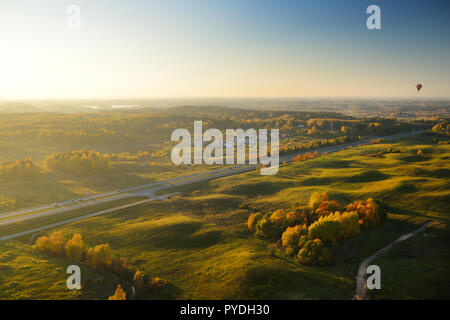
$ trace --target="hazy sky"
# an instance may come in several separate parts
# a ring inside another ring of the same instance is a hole
[[[450,1],[311,0],[307,1],[217,0],[122,0],[0,0],[0,99],[131,98],[174,97],[332,97],[336,96],[373,97],[417,97],[416,82],[424,83],[422,97],[450,97]],[[373,31],[366,28],[366,9],[371,3],[381,6],[382,29]],[[73,4],[81,8],[81,30],[76,31],[67,29],[67,7]]]

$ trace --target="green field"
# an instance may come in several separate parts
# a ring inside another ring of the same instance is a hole
[[[152,276],[157,276],[170,281],[170,285],[160,291],[144,295],[138,298],[201,299],[352,299],[356,285],[355,278],[359,264],[363,259],[403,234],[416,229],[424,222],[431,220],[436,222],[425,234],[408,240],[374,262],[380,265],[382,272],[382,290],[369,293],[370,298],[436,298],[441,299],[450,297],[448,214],[450,210],[450,146],[431,144],[428,136],[409,140],[365,146],[343,151],[303,162],[298,162],[282,166],[276,176],[261,176],[257,171],[194,184],[169,190],[182,193],[169,200],[155,202],[70,224],[58,229],[68,236],[80,231],[87,245],[92,246],[101,243],[109,243],[114,254],[126,258],[132,267]],[[346,202],[374,197],[389,204],[388,220],[382,225],[341,242],[332,248],[334,260],[331,266],[303,266],[273,247],[272,242],[256,239],[247,229],[246,223],[250,212],[258,210],[263,212],[305,204],[314,191],[327,191],[332,198]],[[44,257],[37,254],[30,248],[31,236],[25,236],[19,239],[0,243],[0,299],[38,298],[43,299],[104,299],[113,293],[116,284],[122,282],[129,295],[131,289],[122,281],[109,274],[96,272],[86,267],[82,267],[83,290],[73,293],[65,288],[65,268],[72,263],[65,259]],[[15,225],[14,232],[27,226]],[[417,155],[417,149],[423,149],[423,155]],[[371,156],[382,153],[384,158]]]

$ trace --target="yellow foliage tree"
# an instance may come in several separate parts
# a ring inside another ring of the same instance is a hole
[[[286,247],[292,246],[296,246],[298,243],[301,235],[304,234],[307,229],[306,225],[298,225],[296,226],[287,228],[285,232],[282,235],[282,239],[281,237],[283,247],[288,248]]]
[[[93,257],[94,253],[94,249],[91,247],[87,249],[86,256],[85,261],[87,265],[92,267],[93,265],[94,267],[94,261]]]
[[[36,177],[40,175],[40,168],[33,162],[31,158],[27,158],[24,160],[16,160],[11,162],[0,164],[0,180],[15,180],[25,178],[31,178]]]
[[[122,288],[120,284],[118,284],[115,292],[114,295],[111,296],[107,299],[110,300],[126,300],[126,295],[125,291]]]
[[[150,282],[150,289],[152,290],[156,290],[161,289],[168,285],[168,281],[162,279],[158,277],[154,277]]]
[[[322,202],[330,200],[329,199],[328,195],[325,191],[324,193],[314,192],[311,196],[309,201],[309,205],[311,209],[315,210],[319,207]]]
[[[0,208],[11,208],[15,207],[16,203],[15,199],[4,197],[6,196],[0,195]]]
[[[331,253],[328,248],[325,247],[323,243],[320,239],[315,239],[313,240],[308,240],[300,250],[297,255],[296,260],[298,263],[306,265],[323,264],[327,264],[331,262]]]
[[[127,269],[127,263],[124,258],[120,257],[121,258],[112,257],[111,262],[111,266],[113,270],[116,274],[120,274],[121,273]]]
[[[112,260],[112,256],[111,256],[109,244],[101,244],[94,247],[92,255],[92,262],[94,266],[100,268],[105,267],[111,265]]]
[[[344,206],[338,202],[334,200],[324,200],[319,204],[315,210],[315,214],[316,214],[315,218],[320,218],[318,217],[326,216],[337,211],[343,212],[342,211],[344,210]]]
[[[63,255],[65,248],[65,239],[61,231],[57,231],[52,233],[51,233],[49,237],[45,236],[39,237],[34,244],[33,248],[38,251],[55,255]]]
[[[253,233],[255,230],[255,229],[257,222],[264,216],[260,213],[251,213],[248,219],[248,222],[247,222],[249,230],[251,230]]]
[[[143,289],[144,283],[144,275],[141,271],[137,270],[133,277],[134,285],[137,291],[139,291]]]
[[[82,237],[80,233],[77,233],[72,236],[72,238],[67,241],[65,248],[66,256],[71,260],[77,261],[81,261],[84,252],[83,243]]]
[[[335,212],[335,213],[321,218],[309,226],[309,239],[319,239],[323,241],[334,241],[342,239],[351,237],[359,233],[359,224],[358,217],[357,213],[353,212],[345,212],[341,214],[340,212]]]
[[[382,219],[379,207],[373,199],[371,198],[364,201],[356,201],[352,203],[347,206],[347,211],[352,211],[357,213],[359,217],[359,223],[366,227],[371,227],[376,225],[380,223]]]
[[[284,209],[279,209],[275,211],[274,211],[270,217],[270,221],[273,223],[276,223],[283,224],[284,221],[286,217],[286,213]]]

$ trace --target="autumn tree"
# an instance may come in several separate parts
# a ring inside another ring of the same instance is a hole
[[[117,258],[118,257],[112,257],[111,260],[111,267],[114,272],[119,275],[125,271],[126,269],[127,271],[127,263],[125,259],[121,257]]]
[[[88,248],[86,252],[85,263],[89,266],[93,267],[94,265],[94,250],[91,246],[90,248]]]
[[[16,200],[12,198],[8,198],[2,195],[0,195],[0,208],[11,208],[15,207],[16,203]]]
[[[442,122],[436,125],[432,128],[432,132],[437,134],[440,135],[446,136],[450,136],[450,123],[444,122]]]
[[[299,248],[298,246],[300,237],[307,234],[308,230],[306,225],[299,225],[292,227],[288,227],[282,235],[281,239],[282,245],[285,249],[288,255],[292,255],[296,254]]]
[[[315,210],[315,217],[317,218],[329,215],[330,214],[338,211],[341,212],[344,210],[344,206],[340,203],[338,201],[332,200],[323,200],[318,206]]]
[[[386,216],[385,212],[381,210],[379,205],[373,198],[369,198],[364,201],[356,201],[352,203],[347,206],[347,211],[352,211],[357,213],[359,217],[359,223],[366,227],[372,227],[380,223],[385,220]]]
[[[110,250],[109,244],[102,244],[98,245],[93,248],[89,248],[86,253],[86,258],[85,260],[88,265],[91,266],[99,268],[103,268],[111,266],[113,259],[111,255]]]
[[[81,261],[83,257],[84,250],[82,237],[80,233],[77,233],[72,236],[72,238],[68,240],[65,247],[65,252],[68,259],[75,261]]]
[[[309,205],[311,209],[315,210],[319,207],[322,202],[329,200],[328,194],[325,192],[321,193],[317,192],[314,192],[311,196],[309,201]]]
[[[300,250],[297,255],[296,260],[298,263],[306,265],[325,264],[329,264],[331,261],[331,253],[328,248],[324,246],[323,242],[319,239],[315,239],[313,240],[308,240]]]
[[[358,215],[354,212],[345,212],[341,214],[339,211],[324,217],[319,218],[319,219],[308,227],[310,239],[319,239],[325,242],[328,241],[334,241],[342,239],[351,237],[359,233],[359,226]]]
[[[103,154],[94,151],[78,150],[64,153],[54,153],[46,157],[44,164],[46,169],[51,170],[59,170],[74,174],[94,174],[107,171],[111,166],[110,156],[107,154]]]
[[[277,225],[281,228],[284,229],[287,227],[288,227],[287,222],[287,211],[283,209],[277,209],[279,210],[275,210],[270,216],[270,218],[269,218],[271,223]]]
[[[314,192],[310,198],[309,207],[299,207],[288,210],[281,208],[271,212],[251,214],[248,220],[248,227],[256,236],[277,241],[275,247],[282,249],[289,255],[295,255],[298,262],[304,264],[326,264],[331,262],[332,256],[327,246],[339,240],[353,237],[359,233],[361,226],[373,226],[386,219],[386,207],[371,198],[364,201],[356,201],[346,206],[329,198],[327,193]]]
[[[256,226],[256,225],[261,218],[263,217],[262,213],[251,213],[248,219],[248,227],[250,231],[255,232]]]
[[[299,225],[308,224],[309,220],[309,216],[310,212],[309,213],[309,208],[296,208],[286,213],[285,217],[286,221],[286,224],[290,227],[297,225]]]
[[[103,268],[109,266],[111,263],[112,259],[110,251],[110,247],[109,244],[102,244],[95,246],[93,250],[93,254],[92,259],[93,265],[99,268]]]
[[[42,236],[38,238],[33,246],[33,248],[37,251],[44,253],[52,254],[57,256],[64,255],[65,245],[66,241],[61,231],[56,231],[47,236]]]
[[[269,238],[269,237],[271,233],[270,231],[272,227],[271,224],[271,223],[267,218],[263,217],[264,218],[259,219],[255,227],[255,235],[258,237],[265,238]]]
[[[342,126],[341,128],[341,132],[347,135],[351,134],[353,132],[352,128],[351,128],[347,126]]]
[[[125,291],[122,288],[120,284],[118,284],[115,292],[114,295],[111,296],[107,299],[110,300],[126,300],[126,295]]]
[[[24,160],[17,160],[10,162],[4,163],[0,165],[0,180],[15,180],[36,177],[40,175],[40,168],[33,162],[31,158],[27,158]]]
[[[150,280],[150,290],[156,290],[161,289],[165,287],[169,284],[169,282],[158,277],[156,277]]]
[[[133,282],[135,287],[137,291],[141,291],[143,289],[144,283],[144,275],[141,271],[137,270],[133,277]]]

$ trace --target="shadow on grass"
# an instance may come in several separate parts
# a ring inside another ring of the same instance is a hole
[[[312,177],[302,181],[301,184],[303,186],[317,186],[328,185],[332,183],[337,182],[342,180],[342,177],[336,177],[332,178],[328,177],[322,177],[320,178]]]
[[[401,160],[407,162],[421,162],[430,160],[430,158],[425,156],[417,155],[410,155],[412,156],[408,156],[399,158]]]
[[[347,299],[351,296],[351,292],[347,286],[347,281],[341,277],[331,273],[327,266],[304,266],[296,264],[292,258],[287,258],[276,255],[272,256],[279,261],[274,265],[259,265],[247,270],[245,279],[242,283],[243,287],[248,287],[250,298],[267,299]]]
[[[415,193],[419,191],[413,183],[403,181],[400,185],[385,193],[382,197],[383,200],[388,201],[393,200],[397,198],[402,196],[404,194],[408,194]]]
[[[421,168],[415,168],[411,171],[411,175],[421,177],[441,178],[450,178],[450,169],[443,168],[435,169],[431,169],[429,170]]]
[[[408,219],[411,219],[415,217],[419,218],[436,220],[444,222],[448,222],[449,221],[448,217],[443,216],[445,217],[435,215],[431,216],[429,215],[425,212],[421,213],[422,212],[412,212],[407,209],[398,207],[390,207],[389,210],[390,213],[399,215],[412,216]]]
[[[149,292],[136,297],[136,300],[172,300],[176,299],[182,295],[182,290],[178,287],[169,282],[169,284],[165,287],[161,289]]]
[[[390,176],[381,172],[377,170],[370,170],[350,177],[343,180],[346,182],[352,183],[356,183],[373,182],[385,180],[390,178]]]
[[[257,196],[271,195],[278,192],[284,188],[283,184],[267,182],[257,182],[253,183],[247,183],[236,185],[229,186],[228,188],[222,190],[223,192],[234,195],[243,195],[252,197]]]
[[[194,222],[182,222],[153,228],[149,231],[143,232],[139,238],[138,242],[147,247],[162,249],[203,249],[214,245],[218,243],[222,240],[223,236],[221,231],[216,229],[207,229],[202,222],[192,221]]]
[[[359,163],[355,161],[349,160],[341,160],[321,159],[320,158],[315,161],[312,161],[306,165],[307,167],[314,168],[319,168],[338,169],[349,168],[358,165]]]

